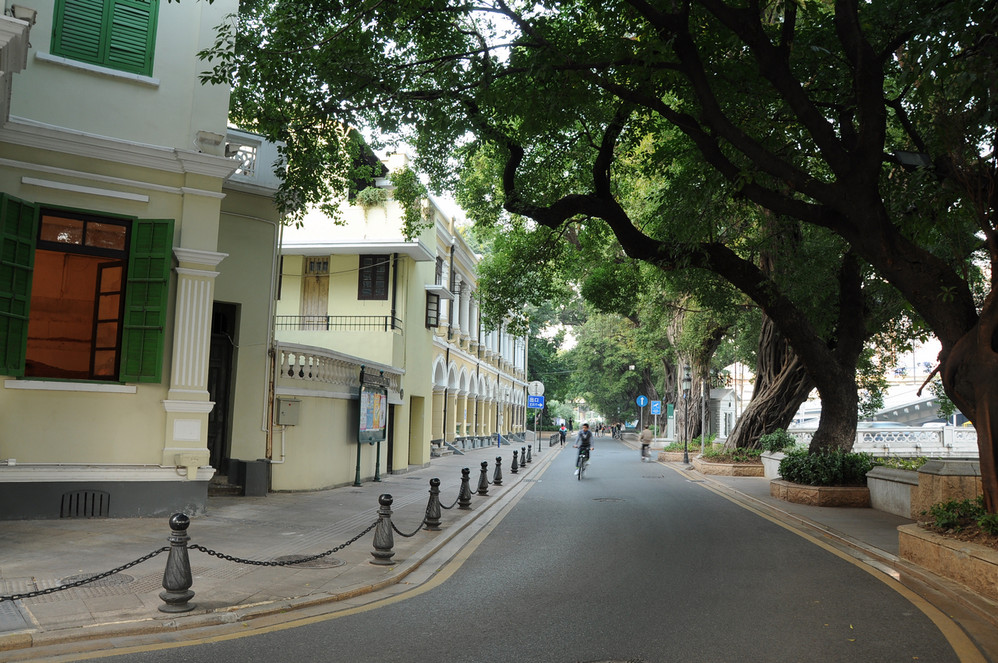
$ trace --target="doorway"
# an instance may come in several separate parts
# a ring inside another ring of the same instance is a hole
[[[207,386],[209,397],[215,404],[208,417],[207,443],[210,456],[210,465],[216,469],[218,475],[226,475],[228,472],[231,438],[233,369],[234,363],[236,324],[238,313],[238,306],[234,304],[215,302],[213,306]]]

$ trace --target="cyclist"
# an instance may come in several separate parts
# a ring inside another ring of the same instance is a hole
[[[580,462],[583,452],[588,456],[593,446],[593,435],[589,428],[588,423],[584,423],[577,436],[574,447],[579,448],[577,456],[575,474],[579,473]]]

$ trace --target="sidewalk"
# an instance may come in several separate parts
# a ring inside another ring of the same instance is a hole
[[[424,516],[431,477],[441,478],[440,501],[446,507],[457,499],[462,467],[470,468],[471,510],[443,509],[440,532],[421,531],[411,539],[395,534],[393,566],[372,565],[372,533],[326,558],[290,567],[249,566],[190,550],[195,610],[177,615],[160,612],[165,553],[112,576],[84,586],[17,601],[0,601],[0,661],[26,660],[105,647],[108,640],[144,635],[150,643],[184,639],[204,628],[246,630],[247,623],[277,623],[305,616],[352,608],[419,585],[528,487],[564,447],[547,448],[547,436],[541,435],[542,451],[532,450],[532,463],[514,475],[509,471],[513,447],[490,447],[433,459],[431,466],[363,485],[310,493],[277,493],[262,497],[212,497],[208,515],[191,519],[189,541],[228,555],[258,560],[277,560],[289,555],[313,555],[341,545],[376,522],[379,494],[392,494],[393,524],[404,533],[413,532]],[[930,601],[958,622],[992,661],[998,661],[998,616],[990,603],[897,558],[897,525],[912,521],[871,509],[822,508],[791,504],[770,497],[766,478],[704,476],[679,463],[666,466],[743,506],[811,536],[896,579]],[[38,591],[112,569],[167,545],[170,529],[166,519],[7,521],[0,530],[0,595]],[[476,495],[482,461],[488,462],[488,479],[493,479],[496,455],[502,457],[503,486],[489,486],[488,497]],[[636,437],[625,435],[624,443],[637,450]]]
[[[163,574],[168,556],[165,552],[122,572],[79,587],[15,601],[0,601],[0,661],[37,659],[42,651],[80,651],[80,642],[154,634],[160,641],[178,638],[177,631],[229,624],[305,609],[340,610],[365,602],[364,596],[385,588],[401,591],[413,588],[406,580],[429,557],[476,524],[480,529],[529,484],[554,458],[561,447],[548,450],[546,437],[541,436],[543,450],[532,449],[532,462],[515,474],[511,472],[512,451],[521,445],[481,448],[433,459],[429,467],[383,477],[381,481],[309,493],[273,493],[263,497],[210,497],[207,515],[192,518],[188,531],[191,541],[229,556],[265,561],[315,555],[346,543],[377,521],[379,494],[392,494],[392,523],[404,534],[414,533],[425,515],[431,478],[439,478],[441,507],[448,507],[458,499],[462,468],[470,468],[471,509],[463,510],[457,505],[441,511],[441,531],[420,530],[413,538],[394,534],[392,566],[372,565],[373,532],[328,557],[294,566],[277,567],[240,564],[194,550],[190,551],[195,608],[189,612],[168,614],[160,611]],[[169,545],[170,528],[167,518],[6,521],[0,529],[0,596],[28,593],[55,587],[116,568]],[[496,457],[501,456],[502,486],[489,486],[487,497],[477,495],[483,460],[488,463],[487,479],[493,481]]]

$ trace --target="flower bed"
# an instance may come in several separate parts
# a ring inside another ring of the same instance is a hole
[[[998,602],[998,551],[982,545],[950,538],[928,531],[916,524],[899,526],[899,556],[940,576],[948,578],[962,584],[979,595]]]
[[[770,492],[772,496],[785,501],[814,506],[845,507],[870,507],[870,490],[865,486],[813,486],[793,483],[778,479],[770,481]]]

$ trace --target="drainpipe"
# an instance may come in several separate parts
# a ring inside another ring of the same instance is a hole
[[[391,266],[392,272],[392,294],[391,317],[390,327],[393,331],[396,327],[396,319],[397,287],[398,253],[393,253]]]
[[[449,382],[443,393],[443,410],[442,433],[442,446],[446,444],[446,429],[448,424],[447,419],[447,407],[449,388]],[[449,380],[449,360],[450,348],[448,347],[445,352],[445,365],[446,379]]]
[[[449,261],[450,265],[449,270],[449,288],[453,288],[455,284],[454,269],[454,242],[450,246],[450,252]],[[449,305],[448,328],[448,339],[449,341],[453,333],[454,305],[454,299],[451,299]]]

